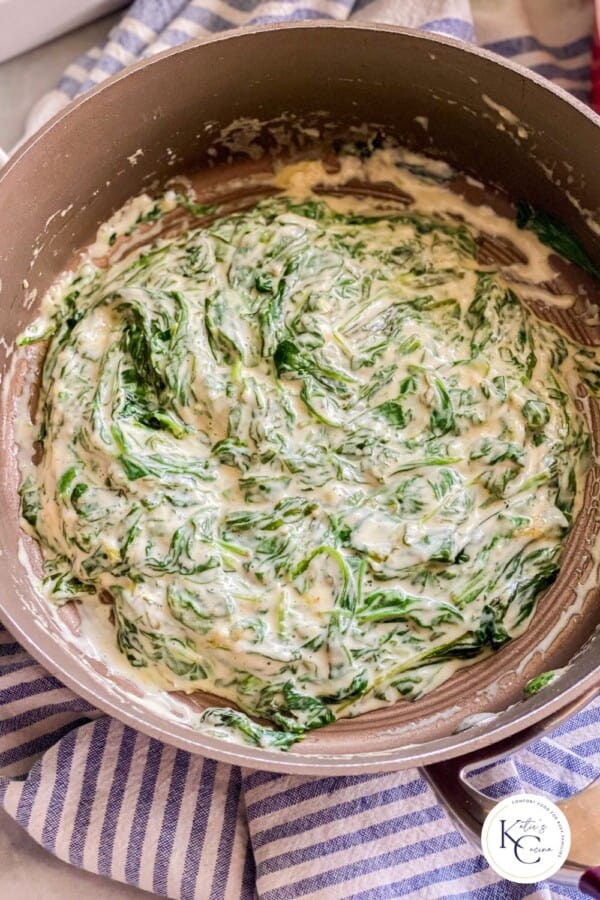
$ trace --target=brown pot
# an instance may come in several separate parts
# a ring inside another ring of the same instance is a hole
[[[543,596],[529,631],[492,657],[456,674],[447,684],[414,704],[399,704],[313,732],[290,752],[238,746],[201,735],[146,708],[135,695],[102,675],[69,638],[51,606],[34,591],[19,556],[18,477],[14,455],[15,391],[20,379],[9,369],[14,338],[35,315],[36,301],[100,224],[133,195],[180,172],[207,167],[211,146],[225,166],[214,170],[215,177],[229,173],[239,154],[222,139],[222,129],[243,117],[268,122],[285,114],[286,129],[298,135],[297,123],[319,126],[322,143],[365,122],[377,125],[413,148],[442,158],[512,198],[524,198],[559,217],[577,233],[593,257],[600,258],[600,232],[588,228],[585,210],[597,219],[600,206],[600,120],[583,105],[534,74],[490,54],[455,41],[384,26],[311,24],[230,32],[204,43],[192,43],[138,64],[72,103],[8,162],[0,176],[0,257],[2,332],[0,367],[4,381],[1,423],[3,462],[0,489],[4,511],[0,524],[2,619],[18,640],[53,674],[102,710],[167,743],[231,763],[300,774],[342,774],[438,764],[425,772],[438,791],[456,804],[464,825],[476,830],[486,805],[463,791],[457,778],[465,761],[446,762],[462,754],[478,754],[497,743],[503,751],[547,728],[590,698],[600,686],[600,650],[595,631],[600,615],[597,591],[591,589],[578,615],[568,615],[574,586],[598,568],[584,540],[600,530],[596,516],[600,483],[598,469],[589,478],[586,506],[570,538],[559,581]],[[522,686],[533,674],[572,663],[549,688],[523,702]],[[457,734],[457,724],[471,713],[486,711],[498,715]],[[579,855],[562,874],[572,883],[595,858]]]

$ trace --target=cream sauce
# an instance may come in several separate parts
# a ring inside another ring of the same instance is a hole
[[[365,160],[345,155],[335,171],[316,160],[280,167],[271,182],[281,193],[249,210],[169,238],[160,236],[162,217],[194,201],[169,190],[161,199],[135,198],[104,227],[76,270],[51,288],[24,340],[49,339],[38,415],[28,445],[41,433],[42,458],[38,466],[23,461],[23,513],[45,556],[45,588],[54,601],[82,600],[84,634],[107,647],[115,633],[120,652],[154,689],[211,692],[282,728],[278,733],[213,709],[201,719],[205,726],[234,726],[253,742],[286,747],[306,730],[437,688],[455,671],[523,632],[533,613],[536,595],[555,577],[565,537],[578,510],[589,460],[587,424],[574,401],[583,380],[590,384],[599,359],[529,311],[506,282],[505,274],[533,283],[552,281],[555,273],[539,240],[485,206],[474,207],[448,189],[449,167],[397,150],[379,150]],[[476,239],[482,234],[510,240],[525,256],[501,271],[478,262]],[[327,194],[350,183],[390,184],[410,201]],[[139,224],[145,227],[143,247],[136,246]]]

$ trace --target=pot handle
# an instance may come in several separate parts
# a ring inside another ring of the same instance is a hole
[[[467,839],[479,846],[483,821],[497,803],[476,789],[466,780],[467,773],[475,768],[502,758],[548,733],[562,721],[587,704],[599,691],[594,688],[568,707],[521,732],[490,747],[475,751],[468,755],[447,760],[424,767],[420,771],[432,788],[437,798]],[[558,883],[579,888],[583,893],[600,900],[600,777],[580,792],[557,804],[567,818],[571,831],[571,846],[568,859],[551,880]]]

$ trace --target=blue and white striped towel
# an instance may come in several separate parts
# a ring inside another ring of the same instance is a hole
[[[594,16],[593,0],[433,0],[136,0],[118,26],[112,30],[105,43],[93,48],[69,67],[55,90],[44,96],[31,112],[27,125],[28,135],[72,99],[139,58],[147,57],[196,37],[206,36],[227,28],[294,20],[322,19],[383,22],[440,33],[478,43],[528,66],[571,91],[581,99],[588,100],[590,91],[591,40]]]
[[[583,898],[579,891],[548,884],[518,885],[502,881],[460,836],[417,771],[338,778],[298,778],[238,769],[164,746],[99,713],[48,674],[0,626],[0,805],[44,847],[70,863],[168,897],[189,900],[310,900],[432,900],[442,895],[449,900],[495,900]],[[589,62],[593,12],[591,0],[422,0],[290,0],[281,3],[258,0],[137,0],[103,46],[94,49],[68,69],[57,90],[38,107],[30,123],[36,123],[71,98],[136,59],[196,36],[234,25],[316,17],[370,19],[411,25],[473,39],[526,63],[585,97],[589,89]],[[531,787],[556,799],[568,796],[600,774],[600,699],[545,738],[506,761],[480,771],[477,785],[497,797]]]

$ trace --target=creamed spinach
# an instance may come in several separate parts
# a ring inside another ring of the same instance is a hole
[[[88,259],[69,281],[52,311],[49,328],[31,328],[22,341],[48,339],[35,429],[42,455],[21,485],[22,514],[43,550],[46,589],[56,603],[76,600],[111,616],[117,647],[134,668],[152,670],[165,689],[202,690],[234,703],[238,709],[213,707],[202,715],[207,727],[231,728],[250,742],[286,748],[308,730],[402,698],[415,699],[447,678],[455,668],[496,650],[527,627],[539,593],[553,581],[580,499],[591,449],[587,424],[574,399],[580,382],[596,391],[600,378],[597,356],[533,314],[495,267],[478,263],[477,230],[445,213],[423,214],[417,204],[392,212],[335,211],[335,204],[309,193],[304,200],[282,194],[171,238],[160,237],[105,267]]]

